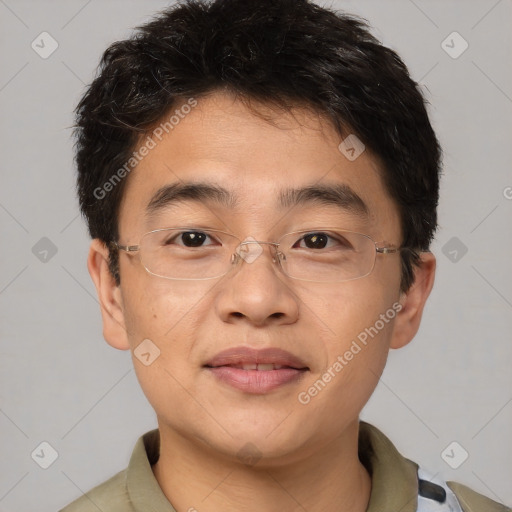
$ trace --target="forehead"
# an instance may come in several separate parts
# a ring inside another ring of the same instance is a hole
[[[349,159],[339,148],[341,138],[328,121],[310,110],[297,108],[290,112],[279,111],[263,104],[256,104],[258,115],[238,99],[223,93],[216,93],[208,97],[197,99],[193,108],[180,110],[180,104],[161,120],[160,131],[153,131],[140,142],[152,147],[129,175],[120,210],[120,234],[144,230],[144,220],[167,205],[175,208],[178,204],[194,213],[212,203],[225,211],[231,210],[239,216],[252,216],[256,222],[264,223],[287,207],[300,206],[301,213],[306,209],[338,206],[360,216],[365,214],[369,223],[375,223],[377,218],[384,223],[398,224],[397,210],[385,190],[376,158],[366,149],[354,160]],[[178,190],[179,201],[167,201],[176,197]]]

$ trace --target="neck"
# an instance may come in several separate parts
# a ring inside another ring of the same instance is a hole
[[[174,431],[160,427],[160,458],[153,468],[156,479],[167,498],[177,511],[220,512],[254,512],[263,510],[271,512],[363,512],[367,510],[371,487],[370,476],[358,458],[358,422],[353,422],[341,435],[306,458],[297,459],[287,464],[273,464],[261,461],[251,466],[208,452],[203,445],[185,438]]]

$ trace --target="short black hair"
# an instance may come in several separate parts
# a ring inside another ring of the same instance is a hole
[[[117,240],[119,208],[126,180],[120,178],[142,137],[170,111],[188,99],[201,97],[219,91],[227,91],[248,102],[252,100],[274,105],[289,111],[295,106],[305,106],[326,116],[342,138],[353,133],[379,158],[385,185],[401,214],[402,246],[410,249],[401,252],[402,264],[401,289],[406,292],[414,281],[413,267],[418,264],[420,251],[428,250],[437,226],[441,149],[428,117],[425,98],[398,55],[380,43],[370,32],[367,19],[321,7],[307,0],[185,0],[167,8],[150,21],[136,29],[130,38],[115,42],[104,52],[95,78],[76,107],[75,139],[78,193],[81,210],[86,219],[91,237],[98,238],[107,244]],[[111,246],[109,267],[116,280],[120,284],[118,253]],[[111,182],[117,173],[119,183]]]

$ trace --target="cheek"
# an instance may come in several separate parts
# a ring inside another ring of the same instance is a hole
[[[326,287],[309,293],[307,302],[316,317],[320,319],[317,323],[319,327],[323,325],[328,326],[322,343],[327,355],[327,364],[315,371],[307,385],[311,392],[305,387],[307,395],[304,400],[311,398],[311,405],[320,412],[324,407],[338,410],[341,419],[350,411],[357,414],[369,398],[375,387],[386,363],[395,317],[400,306],[397,301],[399,296],[397,284],[386,286],[369,277],[369,278],[349,283],[340,283],[339,287]]]
[[[203,315],[197,315],[197,310],[203,303],[202,299],[207,295],[205,289],[189,283],[175,283],[169,280],[149,276],[144,279],[125,280],[123,304],[131,348],[133,363],[141,388],[154,409],[161,415],[177,409],[185,410],[188,403],[193,401],[185,390],[192,389],[195,376],[190,370],[191,362],[190,355],[196,339],[198,326],[197,317],[203,318]],[[192,407],[188,414],[192,417],[198,412]]]
[[[152,396],[165,389],[170,391],[173,386],[172,374],[185,386],[191,377],[183,370],[187,365],[197,332],[197,309],[202,303],[205,293],[196,286],[182,283],[177,283],[152,276],[142,279],[124,280],[123,298],[124,314],[131,348],[133,363],[140,383],[150,402],[154,401]],[[172,393],[163,393],[168,396]]]
[[[391,333],[392,321],[396,315],[395,307],[399,297],[399,278],[394,270],[384,275],[373,274],[363,279],[342,283],[304,287],[298,291],[303,306],[304,312],[310,314],[319,328],[325,327],[326,341],[331,350],[340,350],[360,335],[364,342],[364,333],[370,330],[373,334],[377,328],[378,334],[385,338],[389,337]]]
[[[183,282],[168,280],[149,275],[126,281],[123,293],[123,301],[125,313],[125,319],[132,345],[140,339],[148,338],[152,339],[164,348],[170,345],[179,337],[182,342],[187,340],[187,333],[196,328],[196,317],[195,313],[208,295],[208,287],[198,282]]]

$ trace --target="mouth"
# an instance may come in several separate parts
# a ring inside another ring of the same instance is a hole
[[[284,350],[272,348],[258,350],[247,347],[236,347],[222,352],[218,354],[204,365],[205,369],[211,373],[221,383],[250,394],[264,394],[281,387],[296,382],[310,369],[300,358]]]
[[[221,365],[221,366],[234,368],[242,370],[250,370],[265,371],[280,370],[284,368],[301,369],[299,368],[295,368],[291,366],[269,363],[241,363],[237,364]]]

